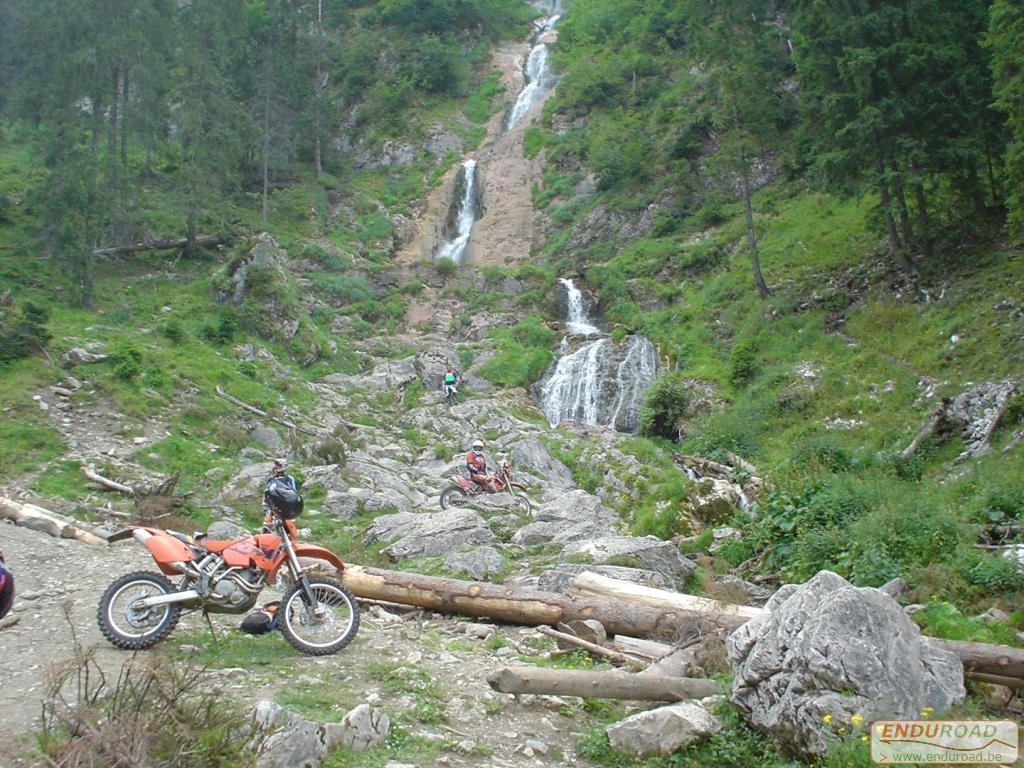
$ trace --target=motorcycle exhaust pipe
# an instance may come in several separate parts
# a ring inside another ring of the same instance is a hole
[[[200,594],[195,589],[191,589],[168,594],[158,595],[140,600],[138,604],[144,607],[153,607],[166,604],[191,601],[199,598]]]

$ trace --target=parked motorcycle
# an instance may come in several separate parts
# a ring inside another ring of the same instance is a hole
[[[115,646],[129,650],[147,649],[170,635],[184,609],[233,614],[247,613],[255,604],[261,591],[274,582],[283,567],[291,582],[277,608],[278,626],[289,643],[302,653],[316,656],[334,654],[353,641],[359,626],[359,609],[351,592],[335,579],[308,577],[297,559],[301,557],[323,560],[340,571],[345,567],[337,555],[319,546],[298,543],[296,525],[275,508],[268,514],[262,533],[234,540],[208,540],[205,536],[193,538],[171,530],[133,526],[110,536],[111,543],[132,537],[147,548],[162,573],[139,571],[120,577],[107,587],[100,601],[97,616],[102,634]],[[180,576],[175,586],[167,576]]]
[[[499,464],[498,470],[490,479],[491,485],[495,487],[497,491],[486,491],[481,487],[468,478],[458,475],[454,475],[450,478],[455,484],[443,489],[439,500],[441,508],[445,509],[455,506],[463,506],[473,497],[481,494],[506,492],[512,495],[515,505],[521,513],[530,514],[533,507],[523,491],[527,488],[524,485],[513,480],[513,463],[509,458]]]

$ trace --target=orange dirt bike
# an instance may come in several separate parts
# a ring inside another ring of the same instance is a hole
[[[319,558],[340,571],[344,568],[342,561],[328,549],[296,542],[296,525],[273,511],[265,520],[264,532],[236,540],[215,541],[162,529],[132,526],[109,537],[111,542],[133,537],[147,548],[162,573],[139,571],[120,577],[107,587],[100,601],[97,616],[102,634],[117,647],[130,650],[149,648],[166,637],[175,627],[183,609],[215,613],[242,614],[253,608],[261,591],[275,580],[282,568],[289,574],[290,584],[277,609],[277,625],[289,643],[303,653],[320,656],[336,653],[353,641],[359,626],[359,609],[351,592],[335,579],[307,577],[297,558]],[[166,577],[180,576],[175,585]]]
[[[522,484],[514,481],[512,476],[513,464],[511,460],[505,460],[500,464],[497,472],[490,479],[491,485],[495,487],[497,491],[486,491],[471,480],[459,475],[454,475],[450,478],[455,484],[443,489],[439,501],[442,509],[466,505],[470,498],[482,494],[507,492],[513,497],[515,505],[521,513],[530,514],[533,507],[523,491],[527,488]]]

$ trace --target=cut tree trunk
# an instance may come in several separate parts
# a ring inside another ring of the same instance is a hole
[[[493,690],[511,694],[538,694],[655,701],[676,701],[702,698],[724,692],[723,686],[717,681],[693,678],[633,674],[629,672],[573,670],[527,667],[505,667],[491,673],[486,679]]]
[[[181,238],[177,239],[163,239],[106,248],[96,249],[91,254],[96,257],[106,258],[124,255],[137,252],[156,250],[170,250],[186,248],[189,244],[189,238]],[[208,235],[206,236],[197,236],[194,241],[193,246],[208,246],[219,245],[228,241],[226,237],[219,235]]]
[[[610,598],[620,601],[637,602],[657,608],[683,611],[706,616],[713,616],[716,623],[734,629],[747,621],[765,615],[764,609],[747,606],[731,605],[714,600],[686,594],[666,591],[608,577],[586,571],[577,576],[571,583],[570,589],[573,593],[586,596]]]
[[[347,565],[341,579],[355,596],[416,606],[444,613],[488,618],[526,626],[553,625],[580,619],[597,619],[609,633],[647,636],[673,641],[698,631],[706,633],[735,626],[735,617],[726,616],[724,622],[699,610],[680,608],[658,608],[636,602],[596,597],[572,596],[563,594],[373,568]]]
[[[56,538],[69,538],[96,545],[106,545],[108,541],[78,527],[70,520],[50,511],[32,504],[18,502],[7,498],[0,497],[0,518],[10,519],[18,526],[40,531]]]
[[[926,424],[917,433],[910,444],[899,454],[902,459],[909,458],[920,446],[925,439],[937,431],[945,420],[946,415],[951,404],[951,398],[943,398],[939,406],[934,410]]]
[[[105,488],[123,493],[132,496],[136,495],[136,490],[128,486],[109,479],[97,473],[94,466],[90,465],[82,467],[83,474],[91,481]]]

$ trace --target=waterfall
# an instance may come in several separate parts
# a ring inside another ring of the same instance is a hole
[[[458,178],[461,182],[463,193],[457,211],[455,226],[456,232],[453,238],[442,243],[435,256],[435,260],[447,258],[457,264],[461,262],[470,238],[471,231],[477,215],[476,192],[476,159],[467,159],[462,164]]]
[[[536,38],[538,42],[530,51],[524,67],[524,77],[526,84],[519,94],[505,122],[505,129],[509,130],[541,99],[549,89],[553,80],[550,69],[548,44],[543,41],[545,35],[553,29],[561,17],[557,14],[548,17],[540,24]],[[556,3],[553,7],[560,5]]]
[[[566,328],[570,334],[587,336],[599,333],[599,329],[590,322],[586,314],[586,309],[581,291],[576,287],[571,279],[560,278],[559,282],[566,288],[567,296],[568,316],[566,324]]]
[[[559,279],[567,294],[567,335],[560,346],[561,355],[549,369],[534,391],[549,422],[553,426],[563,421],[574,421],[586,424],[603,425],[622,431],[633,431],[637,425],[637,411],[644,392],[657,373],[657,352],[651,341],[639,336],[629,336],[619,344],[604,336],[587,342],[570,352],[569,335],[586,337],[601,333],[588,316],[583,294],[570,279]]]
[[[648,339],[638,336],[631,336],[626,353],[616,370],[616,393],[608,425],[626,432],[637,428],[637,412],[645,389],[655,377],[657,372],[657,353],[655,347]]]

